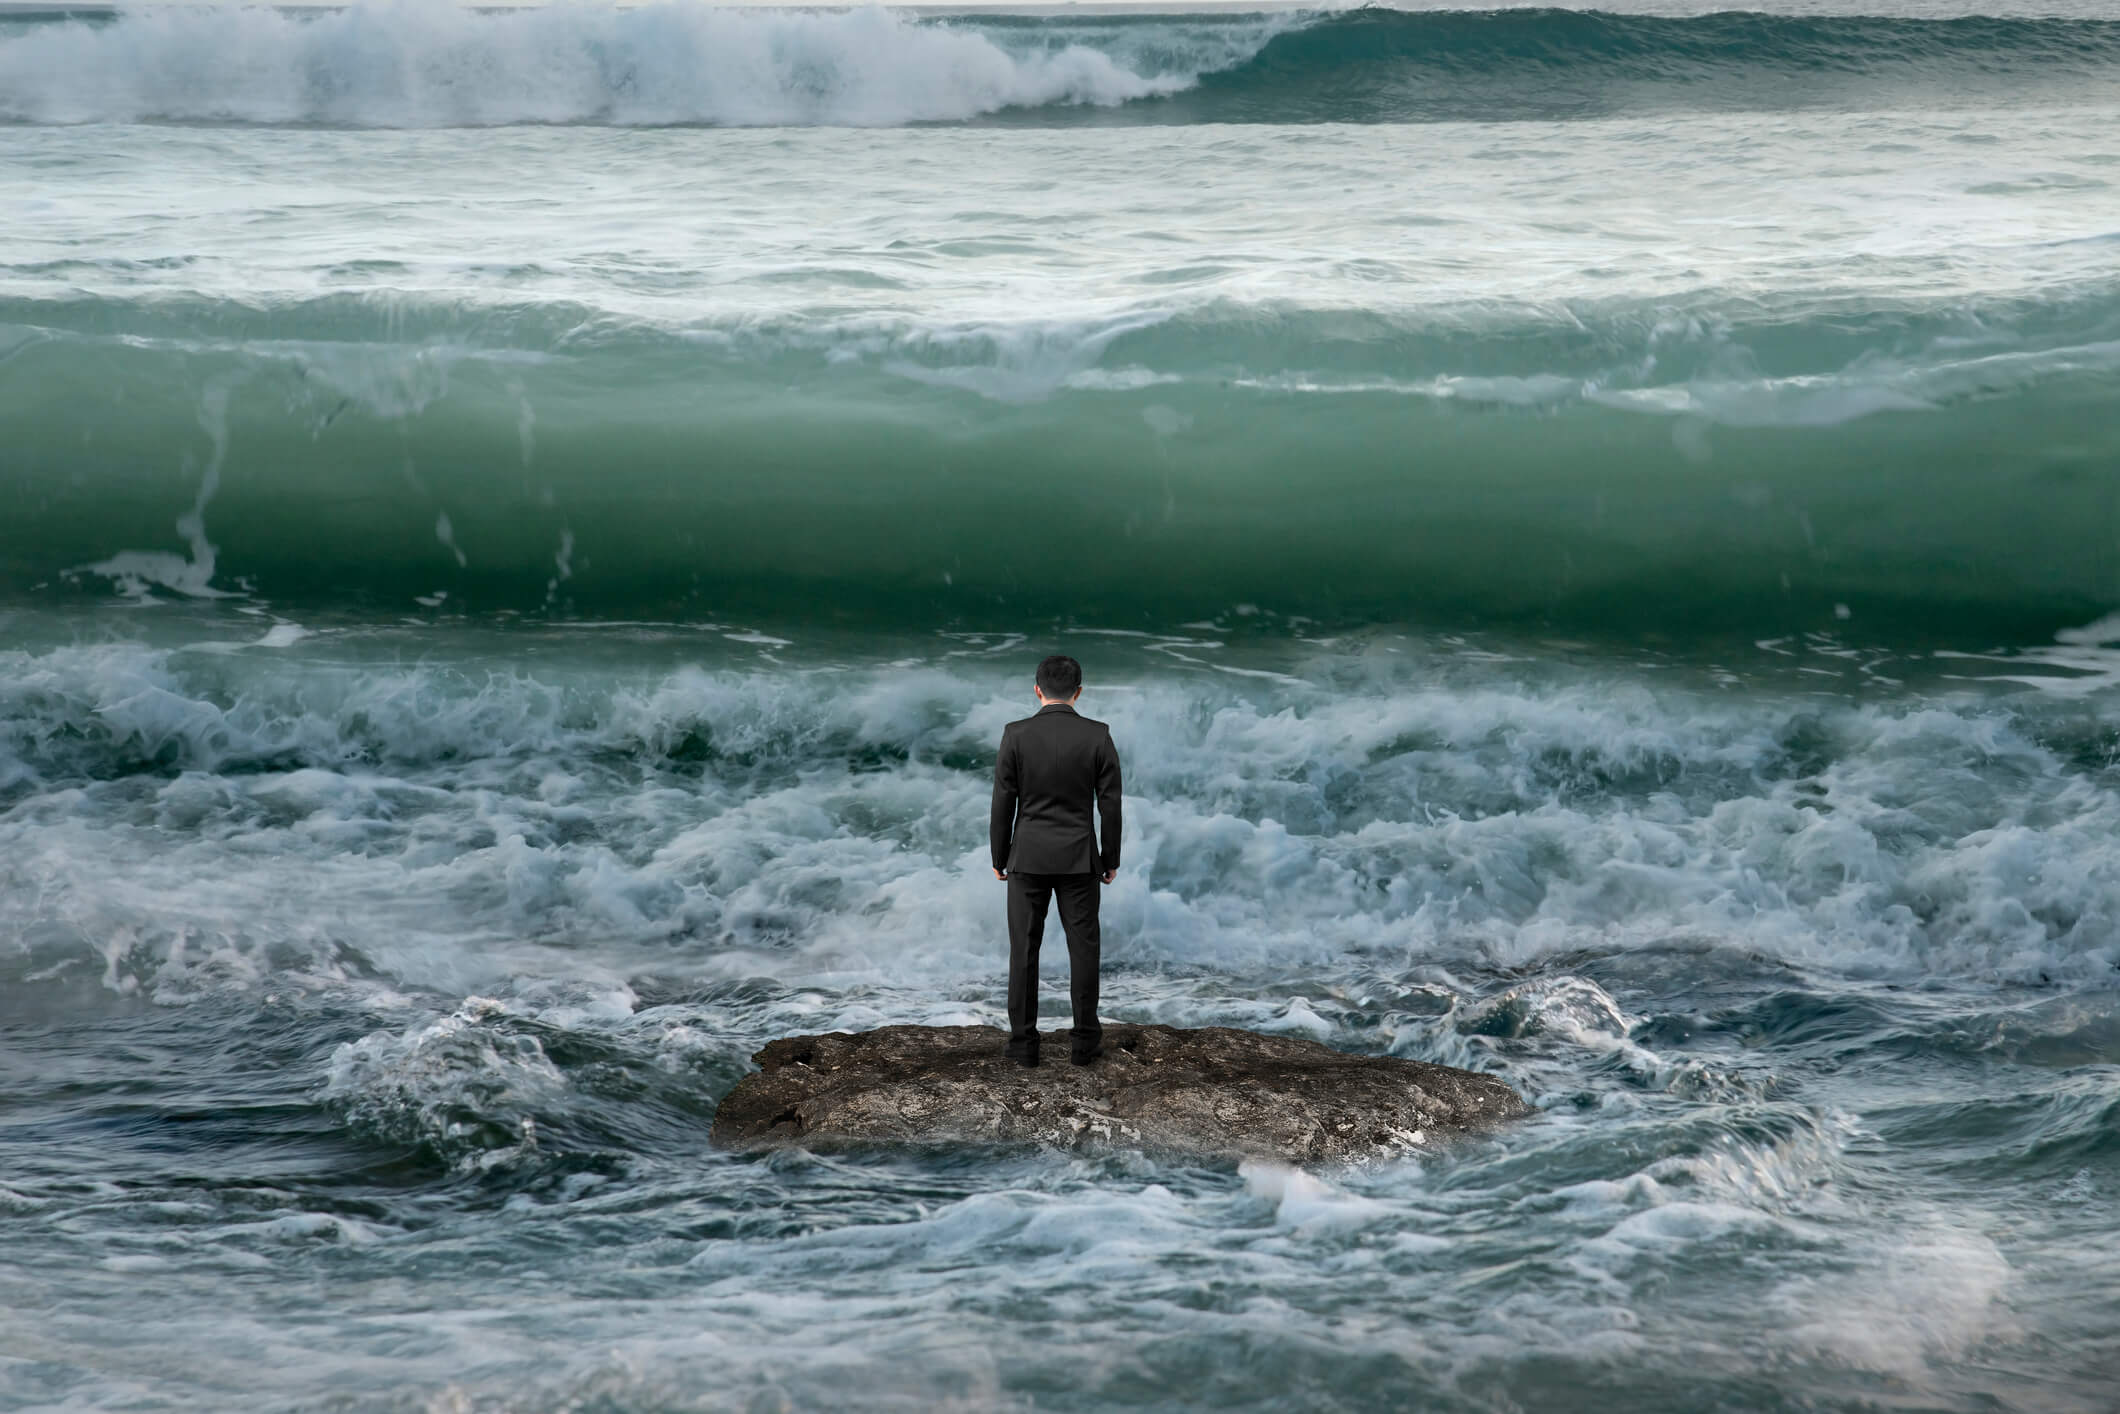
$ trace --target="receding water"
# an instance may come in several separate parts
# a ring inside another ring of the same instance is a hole
[[[2104,1410],[2120,1355],[2120,409],[2120,22],[2100,6],[1897,5],[1891,15],[1561,12],[929,17],[651,7],[493,14],[404,2],[311,15],[187,10],[0,24],[0,1409]],[[715,1104],[774,1035],[898,1022],[999,1024],[1006,944],[983,836],[992,745],[1046,651],[1075,653],[1127,762],[1127,859],[1105,902],[1108,1017],[1275,1030],[1502,1074],[1537,1107],[1508,1130],[1356,1173],[1172,1165],[1131,1154],[727,1155],[704,1143]]]

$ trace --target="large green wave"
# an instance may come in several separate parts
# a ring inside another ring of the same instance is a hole
[[[2011,310],[1787,314],[1713,328],[1627,307],[1505,320],[1237,308],[1095,327],[948,330],[868,324],[658,330],[608,324],[569,308],[464,311],[340,298],[262,313],[231,305],[18,304],[1,312],[0,583],[9,594],[248,592],[287,602],[551,612],[785,612],[903,623],[1006,623],[1055,614],[1116,624],[1177,621],[1242,605],[1329,622],[1548,623],[1637,632],[1829,626],[2036,638],[2120,603],[2120,306],[2109,296]]]

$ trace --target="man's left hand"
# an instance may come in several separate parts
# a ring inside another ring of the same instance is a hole
[[[1006,881],[1008,876],[1004,870],[997,868],[993,870],[995,878],[1000,881]]]

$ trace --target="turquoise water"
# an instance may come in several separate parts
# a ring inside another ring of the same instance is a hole
[[[494,15],[408,2],[317,13],[176,10],[0,26],[0,1409],[546,1409],[972,1409],[2104,1409],[2120,1359],[2120,979],[2120,190],[2120,22],[2099,5],[1707,8],[1065,16],[566,8]],[[897,1022],[999,1023],[1005,947],[982,835],[990,745],[1052,650],[1078,655],[1128,763],[1128,857],[1105,905],[1111,1017],[1265,1028],[1500,1073],[1537,1106],[1508,1132],[1360,1173],[1173,1166],[1132,1155],[728,1156],[704,1144],[714,1105],[773,1035]]]

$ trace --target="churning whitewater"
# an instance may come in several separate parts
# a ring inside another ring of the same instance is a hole
[[[573,5],[495,12],[406,0],[313,11],[186,5],[0,21],[0,1409],[543,1410],[984,1409],[2100,1410],[2120,1356],[2120,415],[2120,23],[2103,4],[1829,3],[1053,15]],[[1143,1153],[729,1154],[707,1142],[717,1106],[773,1037],[893,1025],[1000,1025],[1008,950],[984,832],[994,744],[1045,652],[1074,654],[1126,760],[1126,861],[1103,906],[1108,1021],[1245,1028],[1492,1073],[1533,1104],[1513,1127],[1346,1172],[1176,1161]]]

